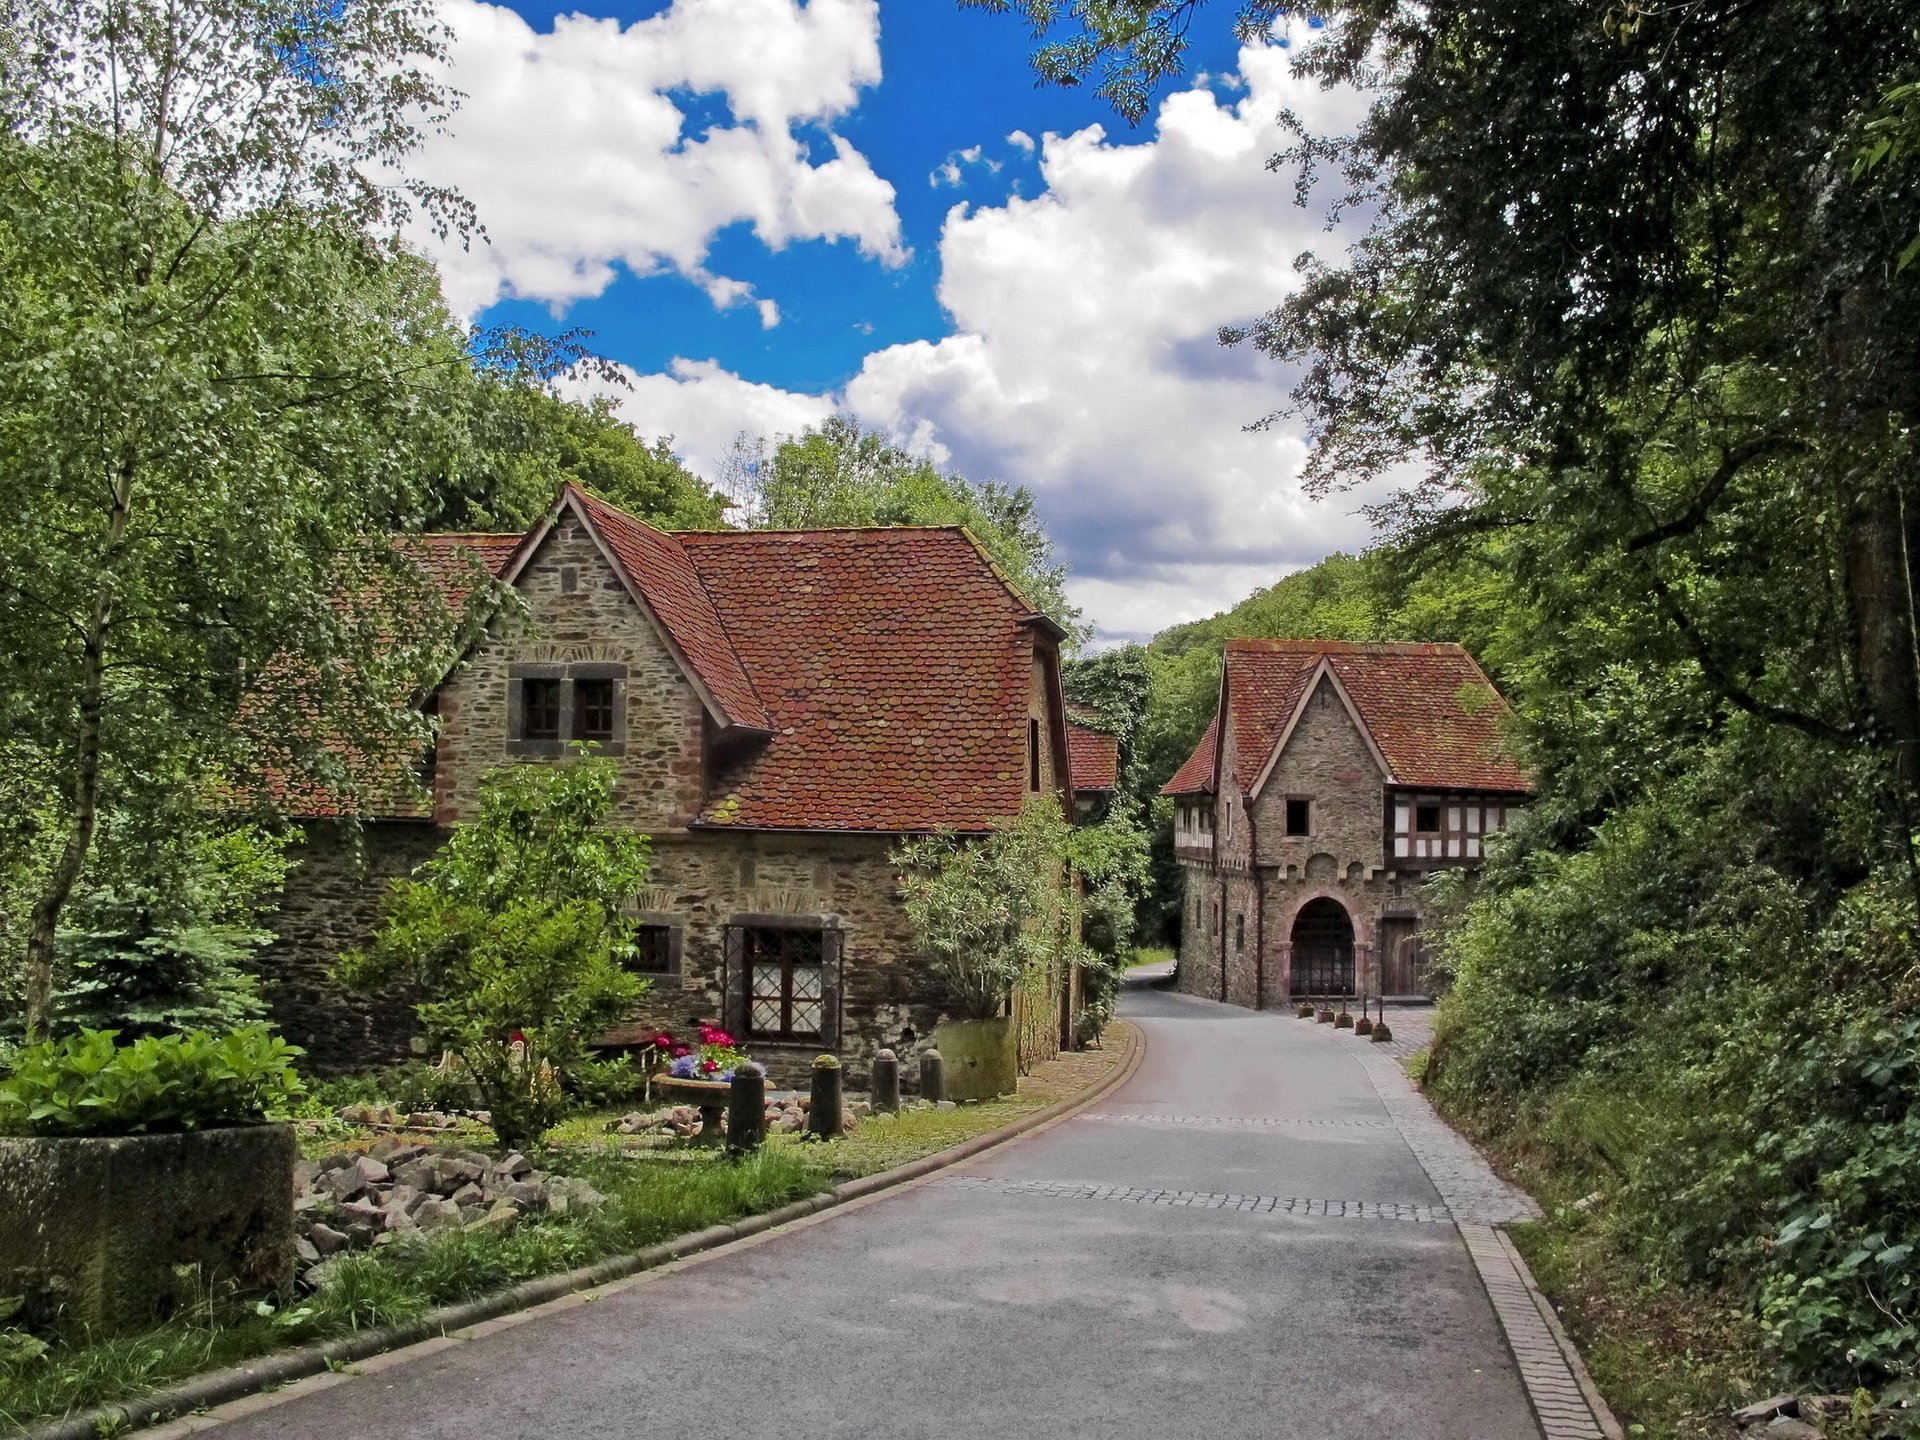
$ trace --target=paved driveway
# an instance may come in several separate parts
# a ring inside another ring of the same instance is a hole
[[[1420,1133],[1377,1069],[1392,1062],[1365,1043],[1295,1019],[1135,989],[1123,1008],[1147,1035],[1146,1060],[1132,1081],[1078,1117],[918,1186],[674,1272],[306,1394],[220,1428],[221,1440],[328,1440],[385,1434],[449,1440],[619,1436],[834,1437],[1325,1437],[1407,1440],[1538,1440],[1536,1424],[1498,1322],[1457,1228],[1408,1137],[1432,1165],[1458,1153]]]

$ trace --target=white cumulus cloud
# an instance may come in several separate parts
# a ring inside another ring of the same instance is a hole
[[[462,250],[430,243],[455,309],[471,314],[509,295],[562,308],[606,289],[622,266],[639,275],[675,272],[702,286],[716,305],[759,304],[763,326],[777,318],[744,283],[709,271],[707,252],[716,232],[742,222],[772,249],[800,240],[847,240],[885,264],[905,260],[893,188],[848,141],[827,128],[881,78],[877,0],[678,0],[659,15],[627,25],[577,14],[558,16],[551,31],[536,31],[511,9],[472,0],[441,0],[441,15],[452,35],[448,80],[467,96],[445,134],[431,137],[414,160],[415,173],[458,190],[474,203],[490,240]],[[691,96],[711,99],[711,116]]]
[[[1289,108],[1319,131],[1343,131],[1359,118],[1361,97],[1324,91],[1295,73],[1288,48],[1258,44],[1241,49],[1236,86],[1216,78],[1165,98],[1146,139],[1117,141],[1098,126],[1037,141],[1043,191],[993,206],[954,205],[942,228],[939,297],[953,321],[950,336],[876,350],[839,395],[788,397],[788,422],[762,425],[768,434],[791,429],[809,405],[848,410],[972,476],[1028,484],[1074,571],[1071,593],[1108,637],[1139,635],[1216,610],[1337,548],[1357,548],[1368,538],[1358,495],[1311,503],[1296,484],[1307,446],[1297,427],[1245,428],[1282,404],[1290,377],[1252,350],[1219,346],[1217,328],[1259,315],[1300,283],[1293,262],[1303,249],[1337,250],[1343,238],[1325,233],[1322,214],[1295,206],[1290,175],[1274,175],[1265,161],[1285,141],[1275,118]],[[730,396],[744,383],[721,368],[676,365],[670,405],[651,415],[660,396],[641,389],[626,401],[629,414],[647,434],[674,433],[691,460],[759,422],[700,395]],[[752,397],[752,415],[775,417],[777,391]]]

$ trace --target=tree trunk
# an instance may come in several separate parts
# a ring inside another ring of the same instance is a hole
[[[1916,671],[1912,597],[1908,581],[1906,536],[1900,496],[1887,485],[1879,485],[1854,499],[1846,524],[1843,566],[1853,621],[1856,670],[1875,745],[1889,752],[1903,804],[1920,790],[1920,676]]]
[[[25,1040],[31,1044],[47,1038],[58,922],[88,858],[98,814],[107,643],[113,620],[115,570],[124,547],[129,517],[133,467],[123,463],[115,478],[106,546],[85,633],[78,737],[70,795],[71,811],[62,852],[33,908],[25,956],[26,974]]]

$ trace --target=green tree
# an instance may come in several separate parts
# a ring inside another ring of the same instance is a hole
[[[648,839],[606,821],[618,775],[612,762],[584,756],[560,765],[501,765],[483,777],[476,819],[456,825],[446,845],[411,878],[393,881],[386,898],[384,920],[369,946],[344,958],[341,976],[352,987],[374,992],[397,979],[409,981],[424,996],[415,1009],[430,1042],[459,1052],[492,1115],[492,1126],[505,1145],[532,1143],[565,1112],[563,1089],[570,1073],[582,1065],[596,1036],[627,1012],[646,984],[622,967],[631,950],[632,923],[624,915],[648,871]]]
[[[1080,613],[1065,597],[1066,571],[1036,513],[1032,494],[1023,486],[1009,486],[990,480],[978,485],[911,454],[851,418],[837,416],[796,436],[782,436],[768,454],[765,442],[742,442],[733,459],[736,487],[743,491],[748,523],[755,528],[778,529],[842,526],[964,525],[1007,578],[1042,612],[1071,632],[1082,632]]]
[[[466,372],[465,337],[443,309],[432,272],[390,238],[408,212],[446,229],[467,223],[458,198],[405,179],[401,166],[419,134],[446,112],[446,92],[430,75],[443,41],[428,0],[357,0],[292,8],[259,0],[216,0],[185,7],[163,0],[17,0],[0,46],[0,496],[0,729],[53,780],[54,805],[38,841],[53,852],[27,920],[25,1006],[29,1034],[46,1029],[60,920],[87,863],[103,804],[138,809],[151,788],[243,769],[234,721],[250,707],[256,730],[282,739],[287,760],[345,780],[318,739],[329,732],[377,736],[413,724],[389,702],[424,673],[427,656],[382,636],[375,617],[333,603],[344,589],[386,585],[401,604],[429,613],[439,601],[382,538],[418,522],[462,430],[454,381]],[[306,664],[300,685],[267,684],[290,654]]]
[[[1032,796],[1018,815],[983,838],[941,833],[903,842],[894,852],[906,912],[932,973],[961,1019],[992,1019],[1003,1013],[1016,986],[1035,972],[1058,973],[1064,966],[1085,964],[1087,956],[1074,930],[1074,903],[1069,890],[1073,835],[1055,796]]]
[[[528,528],[546,513],[562,483],[570,481],[654,525],[668,529],[711,529],[726,522],[722,498],[685,468],[664,438],[649,446],[615,412],[612,402],[602,397],[582,403],[555,395],[541,382],[537,371],[483,367],[474,379],[476,391],[470,440],[473,453],[457,477],[450,482],[438,513],[430,518],[428,529],[514,530]]]

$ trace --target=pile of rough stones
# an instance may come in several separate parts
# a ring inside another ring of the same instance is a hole
[[[416,1130],[444,1130],[456,1128],[464,1121],[472,1121],[482,1125],[490,1123],[490,1111],[457,1112],[427,1111],[410,1112],[387,1105],[343,1105],[335,1113],[337,1118],[348,1123],[370,1128],[400,1128]]]
[[[696,1134],[701,1128],[700,1111],[693,1106],[676,1106],[659,1112],[651,1113],[636,1111],[609,1122],[607,1128],[611,1132],[626,1135],[662,1131],[685,1138]],[[795,1133],[805,1129],[810,1097],[796,1093],[768,1096],[765,1113],[767,1133]],[[850,1132],[862,1119],[872,1116],[871,1102],[864,1100],[848,1103],[842,1110],[842,1132]]]
[[[1821,1440],[1825,1433],[1821,1422],[1847,1416],[1852,1401],[1847,1395],[1805,1395],[1781,1394],[1734,1411],[1731,1418],[1744,1440]]]
[[[541,1172],[517,1151],[497,1160],[481,1151],[410,1143],[391,1137],[380,1140],[364,1152],[342,1151],[318,1161],[299,1161],[295,1169],[296,1248],[305,1280],[314,1287],[323,1282],[325,1263],[346,1253],[455,1228],[510,1230],[524,1214],[562,1215],[601,1206],[607,1199],[585,1181]]]

